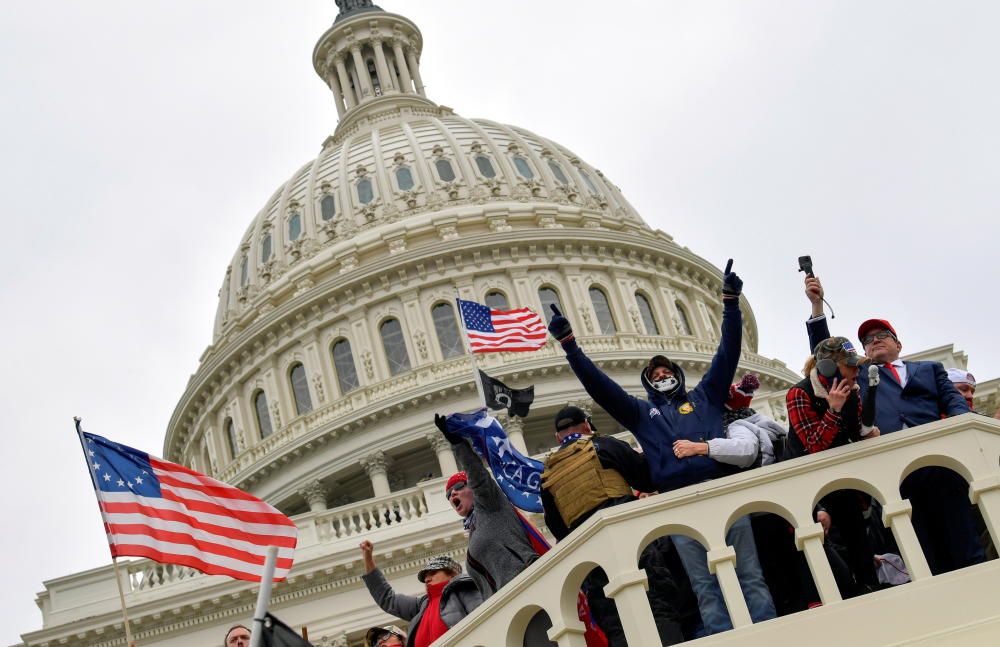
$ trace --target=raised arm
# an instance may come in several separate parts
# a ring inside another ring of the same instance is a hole
[[[730,385],[733,381],[740,357],[742,338],[742,314],[739,307],[739,300],[743,283],[737,274],[731,271],[733,259],[729,259],[724,274],[722,294],[723,304],[723,320],[721,326],[721,341],[713,360],[701,383],[706,396],[715,404],[719,406],[723,405],[727,399]]]
[[[641,410],[636,398],[630,395],[619,385],[596,366],[582,351],[576,341],[570,323],[553,303],[551,307],[554,314],[548,328],[553,337],[562,345],[571,368],[587,392],[595,402],[624,427],[630,430],[636,428]]]
[[[807,276],[805,280],[805,294],[811,305],[811,311],[810,318],[806,321],[808,339],[810,344],[809,353],[811,354],[820,342],[830,337],[830,333],[827,320],[823,311],[823,304],[824,290],[819,279],[814,276]]]
[[[396,593],[388,583],[381,571],[377,568],[373,555],[373,543],[367,540],[361,542],[360,547],[366,572],[362,575],[362,579],[376,604],[385,612],[408,622],[420,611],[420,598],[403,594]]]

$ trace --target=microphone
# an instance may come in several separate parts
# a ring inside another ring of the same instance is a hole
[[[876,405],[876,398],[877,388],[880,382],[879,367],[873,364],[868,367],[868,388],[864,396],[862,403],[862,411],[861,420],[862,424],[861,435],[866,436],[870,434],[875,427]]]

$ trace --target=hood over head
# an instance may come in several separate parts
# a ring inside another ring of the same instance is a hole
[[[646,366],[641,370],[641,383],[647,393],[648,399],[652,400],[661,399],[667,399],[678,395],[686,395],[686,390],[685,375],[681,367],[663,355],[656,355],[651,358]],[[653,387],[649,377],[649,373],[653,367],[663,366],[672,371],[679,381],[678,387],[668,395],[660,392]]]

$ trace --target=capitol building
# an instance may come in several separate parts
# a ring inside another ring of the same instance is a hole
[[[664,353],[683,367],[691,385],[706,371],[719,341],[721,269],[650,227],[594,161],[523,127],[457,115],[425,92],[421,32],[413,22],[363,0],[345,0],[334,24],[317,40],[312,62],[340,117],[317,157],[294,171],[250,221],[221,277],[213,336],[169,421],[162,455],[261,497],[294,519],[300,534],[290,578],[275,586],[270,610],[321,647],[358,647],[367,627],[390,622],[361,583],[360,540],[373,540],[378,563],[399,592],[418,593],[417,571],[429,556],[446,553],[463,562],[466,534],[444,496],[444,480],[458,468],[450,447],[433,425],[434,414],[473,410],[480,404],[458,318],[455,296],[500,308],[525,306],[546,315],[553,303],[568,315],[588,356],[631,392],[640,395],[639,372],[651,355]],[[656,635],[636,560],[643,547],[658,536],[683,531],[705,542],[737,628],[697,644],[878,644],[941,639],[948,644],[977,645],[1000,632],[1000,612],[994,606],[1000,571],[996,561],[932,578],[922,557],[897,485],[908,472],[931,463],[945,465],[964,475],[995,539],[1000,523],[1000,421],[968,415],[810,457],[679,490],[600,513],[436,643],[465,646],[520,645],[526,625],[542,613],[559,647],[584,647],[574,592],[591,568],[604,568],[627,631],[630,637]],[[250,622],[258,586],[143,559],[121,560],[121,578],[136,640],[141,647],[217,646],[230,625]],[[915,581],[854,600],[840,600],[810,511],[818,497],[846,486],[878,496]],[[723,540],[729,522],[752,511],[780,514],[796,526],[796,543],[806,556],[825,606],[752,627],[735,578],[732,550]],[[535,400],[526,419],[498,415],[514,444],[528,455],[544,454],[554,443],[552,416],[569,402],[592,412],[600,431],[632,438],[588,398],[552,340],[540,352],[479,355],[478,367],[515,388],[535,385]],[[109,565],[47,581],[38,598],[42,628],[23,634],[21,647],[108,647],[125,644],[114,571]],[[779,361],[760,356],[755,318],[745,296],[741,369],[761,376],[754,408],[785,423],[784,394],[800,375]],[[919,356],[964,366],[965,357],[947,346]],[[996,405],[996,380],[979,387],[984,409]]]

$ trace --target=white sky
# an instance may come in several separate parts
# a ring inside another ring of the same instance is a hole
[[[648,222],[720,266],[732,255],[758,320],[762,352],[798,368],[807,350],[802,323],[808,311],[795,258],[810,252],[838,315],[832,330],[852,337],[860,319],[882,315],[894,322],[909,352],[950,343],[970,354],[970,368],[982,380],[1000,375],[996,258],[1000,92],[996,83],[1000,5],[986,2],[819,1],[500,2],[384,0],[382,7],[415,20],[426,38],[421,68],[429,97],[462,114],[519,125],[565,145],[613,179]],[[159,454],[167,421],[210,337],[218,287],[241,233],[275,188],[318,152],[337,119],[328,91],[311,69],[311,48],[337,12],[331,1],[7,0],[0,4],[0,118],[3,251],[0,255],[0,328],[6,366],[0,379],[8,452],[0,483],[4,491],[0,645],[42,625],[33,601],[44,580],[109,563],[107,546],[70,417],[80,415],[89,431]]]

